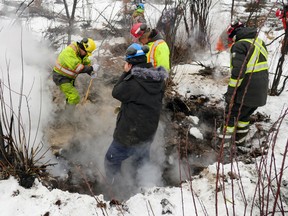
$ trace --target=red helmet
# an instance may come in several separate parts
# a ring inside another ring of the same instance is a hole
[[[144,34],[146,29],[147,29],[147,25],[144,23],[136,23],[138,24],[134,24],[131,29],[130,32],[135,38],[139,38],[140,37]]]
[[[280,18],[279,19],[283,18],[284,14],[283,10],[282,10],[278,8],[275,13],[276,17]]]
[[[236,30],[238,30],[240,28],[244,27],[244,24],[239,21],[236,21],[232,23],[228,26],[227,30],[228,38],[232,39],[235,35],[236,34]]]

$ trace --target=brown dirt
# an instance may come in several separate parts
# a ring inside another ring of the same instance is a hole
[[[192,175],[198,174],[209,165],[217,161],[218,149],[211,143],[216,129],[219,125],[223,116],[223,110],[217,106],[220,101],[213,101],[211,104],[211,99],[204,95],[192,95],[188,98],[175,94],[170,93],[174,86],[173,82],[170,82],[165,98],[162,120],[166,126],[165,137],[166,141],[165,148],[165,154],[167,158],[163,177],[167,185],[177,185],[180,183],[171,178],[170,172],[171,166],[168,159],[172,155],[177,155],[181,161],[188,162]],[[59,149],[71,149],[71,141],[75,135],[79,130],[72,121],[61,125],[57,121],[63,110],[63,105],[59,108],[59,112],[47,133],[47,139],[56,155],[59,156]],[[117,80],[119,76],[119,67],[121,71],[123,64],[123,58],[121,56],[112,58],[102,57],[100,60],[102,64],[103,75],[101,79],[101,83],[106,85],[107,91],[111,90],[113,85]],[[78,192],[90,194],[90,192],[85,185],[89,184],[94,185],[94,190],[100,190],[97,186],[97,176],[90,176],[86,182],[75,180],[75,167],[74,165],[69,172],[69,177],[65,181],[52,179],[57,182],[56,187],[74,192]],[[93,104],[97,104],[102,95],[98,93],[100,87],[95,87],[91,92],[89,101]],[[203,133],[203,139],[197,139],[188,132],[192,125],[196,127]],[[54,103],[63,104],[63,96],[59,103],[59,91],[54,90]],[[268,118],[256,113],[253,122],[262,121]],[[117,48],[111,46],[110,51],[116,53],[125,48],[123,46],[117,46]],[[187,116],[198,116],[199,122],[196,126]],[[80,81],[83,86],[87,86],[89,78],[85,77]],[[89,130],[89,122],[81,126],[81,130],[85,131]],[[75,165],[75,161],[72,161],[68,158],[61,158]],[[80,151],[76,146],[75,151]],[[89,165],[79,165],[82,166],[90,166]],[[83,96],[86,93],[82,92]],[[78,178],[81,178],[78,173]],[[244,153],[247,155],[251,153]]]

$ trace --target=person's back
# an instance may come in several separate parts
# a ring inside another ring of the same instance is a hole
[[[162,107],[162,99],[164,95],[165,80],[168,76],[167,72],[163,67],[153,68],[152,64],[147,62],[146,54],[150,48],[134,43],[128,47],[126,53],[124,71],[112,91],[112,96],[121,102],[121,106],[117,118],[116,125],[113,136],[113,140],[106,153],[104,162],[107,180],[118,189],[124,181],[124,190],[127,190],[126,181],[122,179],[121,167],[123,161],[131,157],[132,175],[136,180],[137,170],[147,162],[150,158],[150,148],[157,130],[160,114]]]
[[[242,103],[242,99],[244,96],[244,105],[254,107],[262,106],[266,104],[268,89],[268,70],[267,59],[268,55],[267,50],[265,44],[261,39],[257,38],[257,28],[252,28],[247,27],[239,30],[236,34],[236,38],[235,42],[231,48],[231,54],[236,53],[237,56],[233,59],[231,63],[233,65],[232,72],[233,79],[237,79],[237,77],[241,71],[242,65],[244,62],[245,58],[250,59],[253,61],[244,66],[240,78],[242,78],[241,84],[237,89],[237,95],[235,99],[238,103]],[[259,54],[259,59],[258,57],[256,64],[251,58],[254,52],[254,55]],[[251,51],[249,53],[250,46],[253,46]],[[262,64],[263,61],[266,64]],[[247,92],[245,92],[247,88]],[[248,55],[248,57],[245,56]]]
[[[162,106],[162,100],[164,93],[164,80],[168,73],[161,67],[155,68],[149,63],[147,63],[147,56],[146,59],[138,57],[134,63],[131,59],[127,59],[133,65],[128,73],[124,73],[114,87],[112,92],[112,96],[122,102],[121,111],[121,117],[118,121],[114,134],[114,138],[126,145],[131,145],[143,142],[152,138],[157,128],[160,115],[160,111]]]

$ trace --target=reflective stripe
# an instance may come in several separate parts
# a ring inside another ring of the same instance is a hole
[[[225,139],[229,139],[233,136],[231,134],[225,134]],[[218,134],[218,138],[222,138],[220,139],[224,138],[224,134]]]
[[[235,86],[239,87],[241,84],[243,80],[243,78],[241,79],[239,79],[239,82],[237,79],[230,78],[228,85],[232,87],[237,87]],[[236,82],[238,81],[238,83]]]
[[[72,70],[68,68],[66,68],[60,65],[60,64],[57,59],[55,66],[57,69],[66,75],[72,78],[76,78],[77,76],[81,71],[82,69],[83,71],[84,66],[83,64],[79,64],[76,68],[75,70]]]
[[[263,55],[265,58],[268,58],[268,53],[266,49],[262,46],[262,39],[261,41],[258,37],[255,41],[252,39],[242,39],[239,41],[246,41],[253,44],[253,40],[254,42],[254,46],[259,49],[259,50]]]
[[[224,136],[224,130],[226,127],[225,139],[230,139],[232,136],[235,128],[234,126],[230,127],[232,126],[225,126],[225,128],[221,129],[220,128],[218,132],[217,130],[217,133],[219,138],[223,138]]]
[[[158,45],[166,41],[163,40],[161,39],[156,41],[155,41],[152,46],[151,49],[150,53],[147,59],[147,60],[149,64],[151,62],[154,67],[157,67],[157,63],[155,57],[155,52]]]
[[[254,67],[254,65],[249,67],[247,67],[246,73],[257,72],[264,70],[267,70],[269,68],[267,63],[263,62],[265,63],[261,65],[260,64],[256,65],[256,63]]]
[[[250,122],[249,121],[245,122],[241,121],[238,121],[237,127],[239,128],[243,128],[248,126]]]
[[[246,141],[246,137],[248,136],[245,136],[239,140],[235,140],[235,144],[244,143],[242,142]]]
[[[227,126],[226,128],[226,132],[231,133],[233,133],[235,128],[234,126]]]
[[[250,43],[254,45],[254,50],[247,64],[246,72],[244,73],[258,72],[269,69],[268,68],[268,64],[267,61],[261,62],[259,62],[260,52],[267,60],[268,56],[268,53],[266,49],[262,46],[263,41],[257,38],[255,39],[257,40],[249,39],[242,39],[238,41],[245,41]]]
[[[239,129],[241,130],[236,130],[237,135],[238,134],[247,133],[249,130],[249,128],[248,128],[244,130]]]
[[[68,45],[77,53],[80,52],[76,49],[78,48],[73,44]]]

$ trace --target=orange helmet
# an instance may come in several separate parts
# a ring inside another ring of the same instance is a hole
[[[147,29],[147,25],[144,23],[136,23],[138,24],[134,24],[131,29],[130,32],[135,38],[139,38],[144,34]]]

